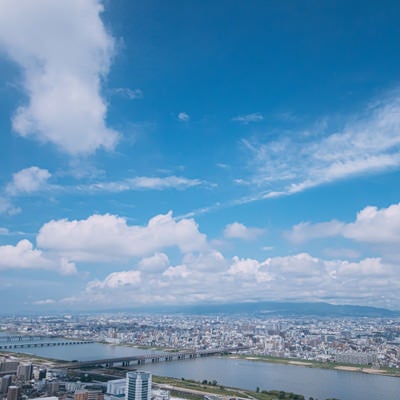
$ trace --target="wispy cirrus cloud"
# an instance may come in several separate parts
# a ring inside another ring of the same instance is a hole
[[[343,124],[342,129],[329,133],[329,126],[325,130],[325,134],[310,138],[306,135],[296,135],[286,136],[277,140],[266,142],[244,139],[241,144],[251,153],[251,167],[254,171],[252,181],[260,187],[265,188],[265,192],[262,198],[275,197],[297,193],[319,185],[326,184],[356,176],[400,168],[400,92],[398,90],[370,105],[362,112],[349,118],[349,122]]]
[[[193,179],[182,177],[171,175],[173,176],[159,177],[148,177],[144,176],[124,179],[124,180],[108,182],[99,182],[86,185],[79,185],[77,190],[93,192],[98,192],[102,191],[107,192],[120,192],[134,190],[165,190],[172,189],[183,190],[188,188],[207,184],[206,182],[199,179]]]
[[[143,91],[140,89],[120,88],[116,88],[112,90],[112,93],[114,93],[132,100],[138,99],[142,99],[143,97]]]
[[[232,121],[240,122],[244,124],[247,124],[253,122],[258,122],[264,120],[264,116],[260,113],[256,112],[258,113],[254,113],[243,115],[239,115],[235,117],[232,118]]]
[[[400,89],[396,89],[367,105],[366,109],[347,117],[340,130],[334,129],[330,132],[328,118],[319,119],[308,129],[304,129],[298,132],[292,132],[290,136],[282,134],[279,139],[267,141],[246,138],[241,140],[242,149],[249,154],[248,168],[250,172],[245,179],[234,179],[235,183],[251,188],[251,193],[230,200],[218,202],[193,210],[178,217],[183,218],[209,213],[221,209],[259,201],[293,195],[315,187],[354,177],[379,173],[400,169]]]

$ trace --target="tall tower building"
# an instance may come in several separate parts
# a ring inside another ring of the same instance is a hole
[[[20,388],[16,386],[9,386],[8,389],[7,396],[7,400],[19,400],[21,396]]]
[[[125,400],[151,400],[152,378],[151,373],[142,371],[136,371],[134,372],[128,372],[127,375],[126,381]]]
[[[17,368],[17,378],[18,378],[24,381],[30,380],[32,376],[32,372],[33,368],[31,363],[29,364],[20,364]]]

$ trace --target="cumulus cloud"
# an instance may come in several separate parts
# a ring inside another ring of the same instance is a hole
[[[366,110],[349,117],[348,122],[343,124],[342,129],[331,129],[328,123],[319,135],[309,135],[295,134],[266,142],[260,142],[256,140],[243,140],[242,144],[251,154],[250,164],[254,170],[253,183],[265,188],[265,192],[253,198],[254,202],[263,198],[277,197],[297,193],[319,185],[328,183],[358,175],[364,175],[392,169],[398,169],[400,165],[400,95],[398,90],[368,106]]]
[[[169,264],[169,260],[168,256],[164,253],[157,253],[152,256],[141,259],[138,264],[139,268],[147,272],[159,272],[164,270]]]
[[[178,115],[178,120],[185,122],[186,122],[190,120],[190,116],[188,114],[184,112],[180,112]]]
[[[235,121],[247,124],[251,122],[258,122],[263,120],[264,118],[262,114],[260,113],[250,113],[252,114],[240,115],[233,118],[232,117],[232,121]]]
[[[0,246],[0,270],[11,269],[40,269],[53,270],[65,275],[76,274],[76,269],[75,264],[68,261],[66,259],[57,257],[53,259],[47,256],[39,249],[34,249],[32,244],[28,239],[23,239],[14,246],[12,245],[8,245]]]
[[[108,72],[114,51],[114,40],[106,30],[100,18],[103,7],[100,0],[63,0],[59,1],[45,0],[23,0],[16,2],[12,0],[2,0],[0,4],[0,46],[11,59],[20,66],[23,75],[22,86],[28,102],[17,109],[12,119],[13,130],[22,137],[32,137],[41,142],[49,142],[54,144],[62,151],[72,155],[93,153],[98,148],[113,149],[118,140],[118,133],[105,125],[107,105],[100,93],[102,79]]]
[[[246,226],[240,223],[236,222],[227,225],[224,230],[224,236],[227,238],[235,238],[247,240],[251,240],[256,238],[261,235],[264,231],[263,229],[257,228],[246,227]]]
[[[103,215],[94,215],[84,220],[77,220],[69,221],[65,219],[47,222],[40,230],[37,239],[38,246],[45,249],[56,251],[70,259],[77,261],[108,261],[127,257],[140,256],[145,256],[167,247],[177,247],[184,253],[203,249],[207,247],[206,236],[199,232],[197,224],[191,219],[183,219],[179,221],[175,221],[172,216],[172,211],[164,215],[158,215],[149,220],[147,226],[129,226],[125,218],[109,214]]]
[[[227,262],[222,253],[218,251],[210,249],[209,251],[200,252],[195,254],[196,253],[188,253],[183,256],[182,263],[184,265],[192,272],[199,272],[204,273],[208,272],[213,274],[223,272],[226,268]]]
[[[13,174],[12,181],[7,185],[6,190],[8,194],[13,196],[21,194],[29,194],[40,190],[45,188],[48,180],[51,176],[48,170],[34,166],[22,170],[18,172]]]
[[[337,236],[340,236],[360,242],[382,244],[393,244],[400,243],[400,203],[385,208],[379,209],[373,206],[366,207],[358,213],[354,222],[350,223],[346,223],[334,220],[327,222],[313,224],[309,222],[303,222],[294,226],[290,232],[285,234],[291,241],[299,243],[314,239]]]
[[[16,215],[17,214],[21,212],[21,210],[19,207],[15,207],[8,198],[4,197],[0,197],[0,214]]]
[[[381,209],[372,206],[366,207],[358,213],[355,222],[346,225],[343,232],[343,235],[348,238],[363,242],[374,243],[400,243],[400,203]]]
[[[247,300],[259,301],[264,300],[331,300],[352,303],[362,302],[376,304],[377,299],[384,295],[385,301],[397,303],[397,293],[400,288],[399,274],[393,265],[385,263],[379,258],[366,258],[357,262],[351,262],[344,260],[326,260],[304,253],[281,257],[271,257],[261,261],[251,258],[233,257],[230,261],[219,254],[206,254],[199,258],[207,259],[208,266],[205,270],[196,259],[184,256],[180,264],[165,266],[163,272],[156,275],[147,274],[145,270],[118,271],[110,274],[103,280],[89,281],[86,291],[79,301],[98,306],[99,304],[112,306],[126,304],[127,301],[135,301],[136,305],[145,304],[194,304],[200,302],[233,302]],[[123,296],[111,296],[113,290]],[[210,272],[214,266],[214,272]]]
[[[100,289],[118,289],[122,287],[134,287],[138,285],[141,281],[141,275],[140,271],[132,270],[130,271],[126,271],[116,272],[112,273],[106,277],[103,281],[97,280],[89,282],[87,286],[87,291],[92,291]]]
[[[189,274],[188,268],[184,265],[180,265],[176,266],[171,266],[161,274],[165,277],[166,277],[174,279],[179,278],[186,278]]]

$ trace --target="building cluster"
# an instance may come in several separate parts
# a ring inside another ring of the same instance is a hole
[[[32,335],[56,335],[71,339],[90,340],[115,344],[141,346],[165,350],[195,350],[218,349],[241,346],[246,346],[248,355],[263,355],[276,357],[355,364],[366,364],[385,367],[400,368],[400,318],[276,318],[263,315],[256,317],[233,315],[217,316],[191,315],[159,315],[155,314],[143,315],[132,315],[123,313],[118,314],[87,315],[75,316],[70,315],[58,316],[26,317],[3,319],[0,329]]]
[[[66,370],[58,369],[51,367],[46,367],[42,364],[35,365],[17,360],[9,357],[0,358],[0,400],[28,400],[38,398],[42,400],[170,400],[169,391],[152,387],[152,377],[151,373],[143,371],[128,372],[125,379],[114,379],[107,382],[84,382],[71,376],[67,376]]]

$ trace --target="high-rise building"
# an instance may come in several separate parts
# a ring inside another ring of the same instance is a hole
[[[10,375],[6,375],[0,378],[0,395],[2,394],[6,394],[10,385],[12,381],[12,376]]]
[[[107,382],[107,394],[116,395],[125,395],[126,389],[126,379],[120,379],[116,380],[112,380]]]
[[[127,374],[126,381],[125,400],[151,400],[152,378],[152,374],[148,372],[140,371],[133,372],[128,372]]]
[[[19,364],[19,366],[17,368],[17,378],[24,381],[30,380],[32,376],[32,371],[33,371],[31,362],[30,364]]]
[[[7,396],[7,400],[19,400],[21,396],[21,392],[19,387],[15,386],[9,386],[8,389]]]
[[[0,362],[0,371],[3,372],[13,372],[17,371],[18,365],[19,365],[19,361],[12,361],[7,360]]]
[[[104,396],[101,390],[76,390],[74,394],[74,400],[104,400]]]

